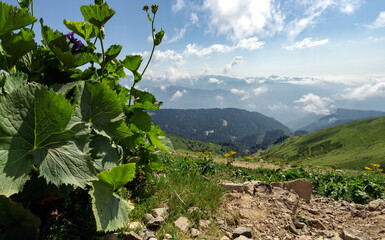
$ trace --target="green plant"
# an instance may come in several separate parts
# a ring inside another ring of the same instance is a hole
[[[44,208],[50,203],[67,196],[77,188],[86,189],[92,200],[92,207],[98,231],[110,231],[121,228],[133,206],[127,199],[127,191],[125,185],[136,177],[145,176],[150,180],[152,171],[163,168],[156,154],[157,149],[168,151],[162,141],[163,132],[151,123],[147,110],[158,110],[161,104],[152,94],[134,88],[140,82],[151,60],[155,47],[161,43],[164,34],[163,30],[156,32],[154,25],[155,17],[158,9],[157,5],[143,7],[151,24],[153,46],[151,55],[143,70],[138,72],[143,59],[138,55],[125,56],[124,60],[117,60],[123,46],[118,45],[104,46],[104,26],[115,13],[104,0],[95,0],[95,4],[80,6],[85,22],[69,21],[64,19],[63,23],[71,32],[66,35],[51,29],[40,20],[43,46],[37,45],[34,40],[33,24],[38,20],[33,16],[33,0],[19,0],[20,8],[0,2],[0,37],[1,41],[0,54],[0,87],[0,193],[0,206],[9,207],[11,213],[0,211],[0,238],[14,234],[25,234],[24,239],[36,239],[39,235],[39,224],[44,231]],[[119,79],[126,77],[124,67],[132,72],[134,79],[132,87],[127,89],[119,85]],[[100,43],[101,52],[96,52],[96,42]],[[85,43],[75,38],[74,34],[80,36]],[[78,67],[89,64],[84,71]],[[27,208],[36,204],[40,206],[33,209]]]

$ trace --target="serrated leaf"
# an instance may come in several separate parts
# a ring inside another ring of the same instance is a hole
[[[19,29],[26,26],[36,22],[36,18],[30,14],[27,10],[23,9],[20,9],[14,6],[6,4],[7,3],[1,2],[0,3],[0,36],[7,33],[11,32],[14,30]]]
[[[122,47],[121,45],[111,45],[107,50],[105,54],[105,60],[104,64],[106,65],[107,64],[114,59],[120,54]]]
[[[92,140],[90,144],[90,148],[92,149],[90,152],[93,159],[93,163],[95,168],[99,173],[117,166],[119,162],[120,158],[119,154],[118,153],[118,146],[111,144],[110,139],[100,135],[97,135],[92,138]]]
[[[119,78],[126,78],[126,74],[125,74],[123,66],[120,63],[117,59],[114,59],[108,63],[105,68],[107,69],[110,74]]]
[[[24,8],[29,9],[29,7],[31,4],[32,0],[18,0],[18,2],[21,8]]]
[[[42,36],[46,45],[48,46],[55,55],[66,68],[73,68],[81,66],[93,60],[95,60],[95,56],[93,54],[84,52],[80,53],[72,53],[67,42],[67,37],[61,33],[57,31],[54,32],[50,27],[46,26],[41,23]]]
[[[138,55],[128,55],[121,63],[123,66],[124,67],[133,72],[137,71],[140,66],[141,62],[143,61],[142,56]]]
[[[2,65],[3,70],[7,70],[9,72],[23,56],[29,52],[37,47],[37,45],[34,40],[34,32],[29,29],[21,29],[21,31],[15,34],[13,33],[3,35],[2,40],[2,45],[4,53],[2,53],[3,57],[3,61],[7,61],[0,65]]]
[[[162,103],[163,102],[158,102],[154,96],[154,95],[148,92],[139,90],[137,89],[131,89],[131,95],[135,102],[135,104],[130,106],[129,109],[127,106],[127,110],[129,111],[133,111],[133,109],[137,109],[135,108],[146,110],[158,110]]]
[[[159,32],[155,34],[154,45],[157,46],[161,43],[164,36],[164,32],[161,28],[161,32],[160,30]]]
[[[85,131],[85,126],[75,125],[72,130],[66,128],[71,119],[73,112],[73,108],[69,102],[62,96],[55,93],[40,85],[27,84],[13,91],[5,97],[0,98],[0,150],[0,182],[7,182],[6,187],[2,184],[0,193],[7,196],[20,191],[28,177],[30,171],[33,163],[40,171],[40,176],[44,177],[47,181],[56,185],[65,184],[73,184],[80,187],[85,187],[86,182],[94,180],[96,178],[94,170],[90,163],[90,158],[84,151],[84,145],[87,141],[82,135]]]
[[[5,80],[4,89],[4,90],[6,93],[10,93],[14,90],[22,86],[27,83],[28,77],[28,75],[24,73],[20,72],[16,72],[18,73],[12,73],[7,76]]]
[[[95,218],[98,231],[113,231],[122,228],[128,219],[128,213],[135,207],[131,203],[122,198],[113,192],[111,187],[107,184],[103,182],[100,181],[92,183],[92,189],[89,193],[92,198],[92,206]]]
[[[114,192],[115,191],[116,191],[135,178],[135,163],[130,163],[118,166],[117,166],[111,169],[98,174],[98,178],[103,182],[111,186]]]
[[[144,131],[149,132],[151,129],[152,124],[151,119],[151,117],[147,114],[149,113],[143,112],[143,111],[135,108],[130,117],[130,123],[133,124],[141,130]]]
[[[94,25],[99,29],[101,29],[104,25],[115,13],[115,11],[109,7],[107,3],[102,3],[104,4],[96,5],[84,5],[80,7],[81,12],[84,18],[84,20]]]
[[[76,103],[80,106],[76,108],[74,120],[76,122],[82,121],[83,122],[88,122],[92,124],[92,128],[99,134],[110,138],[115,137],[119,137],[123,138],[132,135],[132,134],[124,121],[124,117],[123,108],[119,98],[114,91],[113,91],[99,82],[89,81],[85,82],[79,83],[79,97]]]
[[[19,203],[11,201],[10,199],[0,195],[0,239],[20,239],[33,240],[38,238],[39,234],[39,230],[40,222],[39,218],[35,217],[30,211],[26,209]]]
[[[169,150],[164,146],[162,142],[159,138],[159,136],[165,136],[165,133],[157,126],[152,125],[151,130],[148,134],[148,136],[154,146],[158,147],[158,148],[163,150],[169,153]]]
[[[86,41],[88,41],[98,35],[98,29],[94,26],[85,22],[75,21],[68,21],[64,19],[63,22],[63,23],[67,28],[83,38]]]

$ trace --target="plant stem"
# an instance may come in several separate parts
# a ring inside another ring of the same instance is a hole
[[[33,4],[33,0],[31,2],[31,13],[33,17],[34,15],[34,11]],[[32,23],[31,30],[33,30],[34,24],[35,23]]]
[[[102,65],[101,63],[102,70],[102,74],[104,73],[105,63],[105,55],[103,42],[101,30],[99,32],[99,38],[101,43],[102,53]]]

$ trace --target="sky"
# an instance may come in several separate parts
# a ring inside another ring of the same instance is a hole
[[[313,113],[322,115],[330,113],[332,108],[344,107],[379,110],[385,110],[385,0],[171,0],[163,1],[133,0],[111,0],[107,3],[116,11],[115,15],[105,26],[106,34],[105,45],[120,44],[123,48],[120,58],[133,53],[143,55],[144,59],[148,59],[152,44],[150,40],[151,25],[142,9],[143,5],[159,4],[159,8],[155,25],[157,32],[161,27],[166,34],[162,44],[156,50],[152,61],[143,81],[143,88],[155,85],[162,89],[172,86],[184,86],[165,98],[165,106],[184,107],[171,103],[193,89],[202,87],[202,79],[206,79],[205,90],[227,90],[232,97],[238,97],[239,107],[257,111],[267,112],[267,107],[258,106],[256,97],[273,96],[275,101],[270,104],[270,110],[278,111],[293,108],[298,114]],[[36,17],[44,19],[44,23],[64,33],[69,32],[62,23],[63,19],[75,21],[83,21],[79,6],[94,2],[87,0],[78,1],[36,0],[34,4],[34,10]],[[248,83],[246,87],[226,86],[226,79],[232,78]],[[284,99],[284,91],[274,92],[277,84],[284,88],[290,85],[290,99]],[[220,103],[226,96],[222,94],[214,96],[219,106],[227,107]],[[16,0],[6,0],[7,3],[16,4]],[[37,41],[41,38],[37,33]]]

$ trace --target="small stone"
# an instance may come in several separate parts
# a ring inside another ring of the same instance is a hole
[[[183,216],[182,216],[178,218],[174,223],[177,228],[178,228],[183,232],[187,232],[191,226],[191,223],[189,219]]]
[[[299,235],[298,230],[297,232],[296,228],[293,223],[289,224],[288,227],[289,231],[295,235]]]
[[[168,210],[168,208],[157,208],[152,210],[152,214],[155,218],[158,217],[162,217],[163,219],[167,219],[169,215]]]
[[[305,179],[298,179],[296,180],[284,182],[274,182],[270,184],[275,187],[279,187],[288,190],[293,190],[297,193],[299,197],[303,199],[307,202],[310,202],[312,191],[313,189],[312,184],[309,180]]]
[[[200,231],[197,229],[193,228],[192,227],[191,232],[192,237],[196,238],[197,237],[200,235]]]
[[[123,232],[122,235],[122,239],[125,240],[142,240],[142,237],[137,234],[133,231],[129,232]]]
[[[234,183],[230,181],[224,180],[222,181],[220,181],[219,184],[223,187],[225,191],[233,192],[233,191],[241,193],[243,192],[243,184],[238,183]]]
[[[222,236],[220,240],[229,240],[231,239],[226,236]]]
[[[208,228],[211,223],[211,221],[209,220],[200,220],[199,222],[199,226],[202,228]]]
[[[360,231],[352,229],[345,228],[342,232],[341,237],[344,240],[370,240],[371,238],[366,234]]]
[[[333,233],[327,230],[325,230],[321,232],[321,236],[322,235],[328,238],[331,238],[335,235]]]
[[[371,211],[381,211],[385,209],[385,199],[376,199],[378,200],[374,200],[370,202],[369,201],[368,208]]]
[[[153,220],[148,221],[146,227],[147,225],[147,228],[154,230],[158,229],[165,221],[162,217],[158,216],[158,217],[151,219]]]
[[[172,239],[172,235],[167,233],[167,234],[164,235],[164,239],[168,240],[166,239]]]
[[[250,238],[246,237],[242,235],[238,237],[233,240],[250,240]]]
[[[154,233],[150,231],[147,230],[145,233],[144,237],[143,235],[143,240],[154,240],[154,239],[156,240],[156,237]]]
[[[131,222],[128,224],[128,228],[131,229],[143,229],[144,227],[144,225],[140,222]]]
[[[324,230],[327,228],[317,219],[313,219],[309,220],[310,227],[311,226],[320,230]]]
[[[236,238],[240,236],[246,236],[244,237],[252,238],[252,230],[250,228],[246,227],[238,227],[234,230],[233,234],[233,238]]]
[[[148,222],[154,219],[154,216],[148,213],[146,213],[145,212],[144,217],[146,221],[147,222]]]

